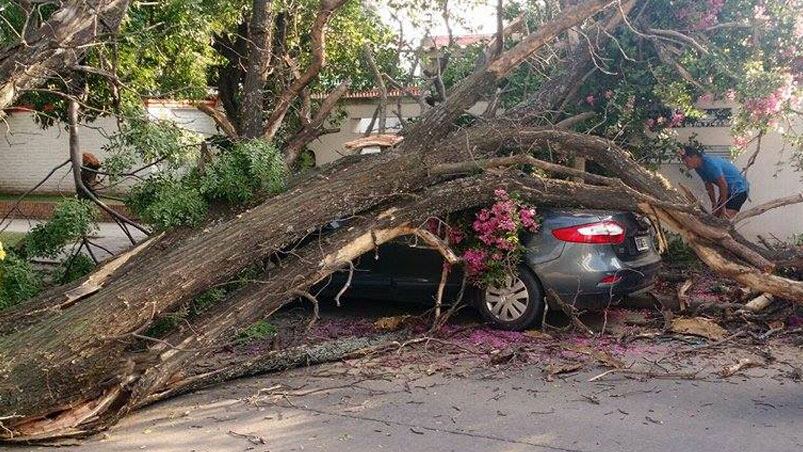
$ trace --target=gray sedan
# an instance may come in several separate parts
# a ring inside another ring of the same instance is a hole
[[[584,310],[599,310],[627,295],[647,288],[652,285],[660,266],[661,259],[654,246],[652,226],[648,221],[631,213],[603,211],[539,209],[541,228],[537,234],[523,234],[522,241],[527,251],[516,275],[510,276],[501,284],[469,291],[469,298],[485,320],[496,327],[509,330],[520,330],[535,326],[542,317],[546,306],[545,295],[548,289],[554,291],[566,302]],[[381,245],[376,255],[363,256],[357,264],[348,294],[360,297],[404,301],[432,301],[440,279],[442,260],[437,252],[408,238]],[[462,282],[462,274],[455,270],[448,280],[445,300],[454,299]],[[334,275],[326,288],[327,293],[337,292],[347,277],[341,272]]]

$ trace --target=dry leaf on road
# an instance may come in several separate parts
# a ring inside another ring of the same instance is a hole
[[[703,337],[714,340],[718,340],[723,338],[728,334],[726,330],[713,321],[702,317],[696,317],[692,318],[676,318],[671,320],[671,331],[676,333],[694,335]]]

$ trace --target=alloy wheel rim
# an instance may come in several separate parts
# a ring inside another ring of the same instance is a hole
[[[508,276],[502,284],[494,286],[488,286],[485,291],[485,303],[488,310],[495,319],[508,322],[517,320],[523,316],[530,302],[529,295],[527,288],[523,281],[519,277]]]

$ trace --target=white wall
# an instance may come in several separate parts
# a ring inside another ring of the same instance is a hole
[[[23,192],[31,188],[47,175],[48,171],[69,159],[69,135],[62,124],[43,129],[35,123],[33,114],[26,112],[15,112],[5,117],[5,125],[0,143],[0,192]],[[80,143],[82,150],[91,152],[101,158],[105,156],[100,150],[102,145],[107,142],[106,136],[115,132],[116,124],[112,118],[103,118],[87,126],[82,124],[79,128]],[[53,175],[37,192],[44,193],[73,192],[74,188],[68,165]]]
[[[6,117],[0,127],[0,192],[11,193],[23,192],[31,188],[48,174],[50,170],[69,158],[69,137],[64,124],[59,124],[43,129],[35,122],[33,114],[29,112],[12,112]],[[173,120],[187,129],[211,135],[215,129],[214,123],[206,115],[194,108],[167,104],[157,104],[149,107],[149,112],[157,118]],[[107,156],[102,149],[109,137],[117,131],[116,121],[109,116],[79,127],[80,147],[83,152],[91,152],[102,160]],[[62,193],[73,192],[74,188],[68,166],[52,176],[36,193]]]

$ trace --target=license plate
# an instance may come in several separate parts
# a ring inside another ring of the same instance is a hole
[[[648,236],[638,236],[633,239],[635,239],[636,249],[639,251],[646,251],[649,249],[650,245],[650,237]]]

